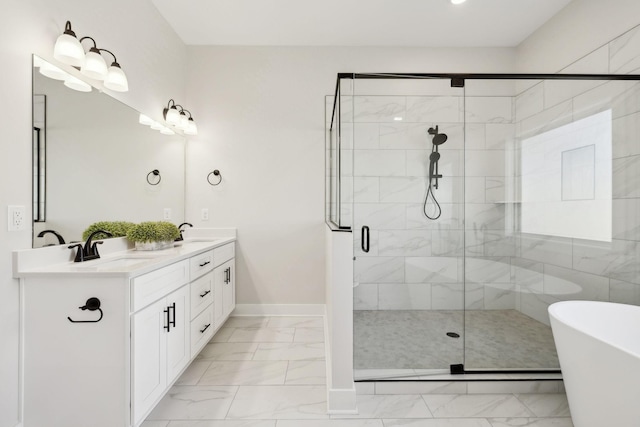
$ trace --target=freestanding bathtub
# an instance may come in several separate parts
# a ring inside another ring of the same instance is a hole
[[[640,427],[640,307],[606,302],[584,301],[566,301],[552,304],[548,309],[574,427]]]

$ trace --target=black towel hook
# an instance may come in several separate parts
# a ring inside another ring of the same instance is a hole
[[[96,323],[100,321],[103,317],[103,312],[100,307],[101,303],[99,299],[95,297],[91,297],[86,301],[85,305],[77,308],[84,310],[94,311],[98,310],[100,313],[100,317],[96,320],[80,321],[76,321],[68,317],[67,317],[70,322],[75,323]]]

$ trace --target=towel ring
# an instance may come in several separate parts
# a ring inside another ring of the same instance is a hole
[[[210,185],[215,186],[219,185],[220,184],[222,180],[222,176],[219,170],[216,169],[208,174],[207,176],[207,180]],[[215,183],[211,181],[211,175],[218,177],[218,179]]]
[[[146,179],[149,184],[154,186],[159,184],[161,181],[161,176],[159,170],[155,169],[148,173]],[[157,182],[153,183],[150,178],[151,178],[151,174],[152,175],[157,177]]]

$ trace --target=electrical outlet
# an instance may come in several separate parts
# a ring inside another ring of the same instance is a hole
[[[171,208],[164,208],[163,215],[164,220],[170,220],[171,218]]]
[[[20,231],[25,229],[26,215],[26,210],[24,206],[8,206],[8,231]]]
[[[209,212],[208,208],[202,208],[201,213],[201,220],[206,221],[210,220],[209,219]]]

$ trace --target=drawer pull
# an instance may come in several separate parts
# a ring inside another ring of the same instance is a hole
[[[200,294],[200,297],[203,298],[212,291],[210,290],[205,291],[203,294]]]
[[[207,261],[201,264],[198,265],[201,267],[203,267],[209,264],[210,264],[211,261]]]
[[[169,322],[171,326],[176,327],[176,304],[174,301],[170,307],[169,305],[168,309],[173,309],[173,320],[172,320]],[[169,319],[169,314],[168,317]]]
[[[170,326],[171,324],[169,311],[170,307],[167,307],[164,311],[164,312],[166,315],[166,325],[163,327],[169,332],[170,330]]]
[[[211,323],[210,323],[206,325],[205,326],[202,330],[199,331],[202,333],[204,333],[211,325]]]

